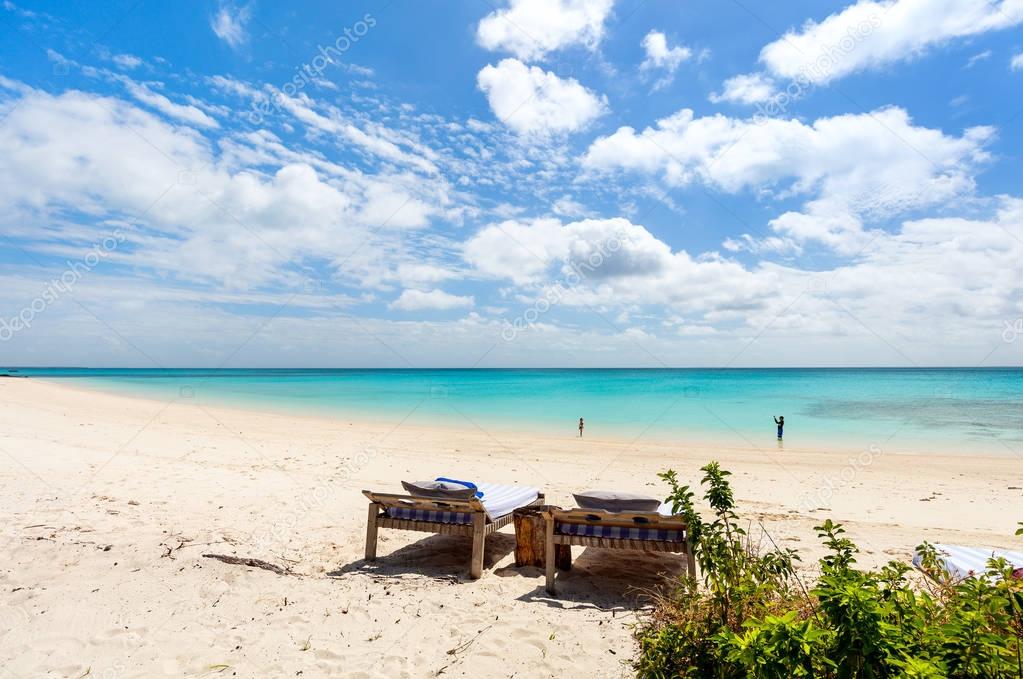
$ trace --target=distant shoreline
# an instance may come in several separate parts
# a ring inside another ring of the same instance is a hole
[[[89,383],[36,377],[33,381],[80,392],[157,403],[175,402],[182,405],[193,403],[248,415],[273,415],[320,423],[389,427],[399,425],[455,436],[474,431],[486,430],[501,439],[517,436],[541,437],[556,440],[577,438],[577,423],[570,420],[563,429],[522,422],[481,423],[468,418],[461,422],[450,419],[415,418],[383,412],[343,411],[326,412],[315,408],[300,410],[294,406],[266,401],[257,403],[213,399],[192,401],[194,397],[164,399],[148,394],[119,389],[106,388]],[[663,446],[679,445],[714,450],[747,451],[768,456],[776,453],[797,454],[823,453],[850,459],[878,447],[873,444],[861,445],[846,443],[838,436],[831,437],[807,436],[791,426],[785,430],[790,434],[780,447],[774,436],[774,426],[765,427],[762,439],[753,440],[740,434],[731,437],[718,435],[705,430],[658,430],[652,427],[641,428],[640,435],[626,433],[588,417],[585,441],[618,445],[649,444]],[[1015,456],[1014,451],[990,443],[966,449],[956,441],[942,445],[912,445],[891,443],[879,449],[884,453],[905,456],[931,457],[935,456],[976,459],[987,458],[1003,459]],[[8,375],[28,379],[26,375]]]
[[[555,367],[544,366],[462,367],[449,366],[427,367],[277,367],[175,367],[171,368],[140,366],[120,367],[72,366],[17,366],[0,370],[17,371],[25,370],[48,371],[131,371],[135,372],[154,371],[212,372],[217,373],[265,371],[270,372],[320,372],[375,371],[412,372],[421,371],[551,371],[776,371],[944,371],[1023,371],[1023,365],[961,366],[933,366],[701,366],[665,366]]]

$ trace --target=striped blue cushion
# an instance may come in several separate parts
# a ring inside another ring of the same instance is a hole
[[[472,524],[472,514],[464,512],[448,512],[435,510],[407,509],[390,508],[386,511],[390,517],[409,520],[422,521],[451,524]]]
[[[580,524],[570,523],[558,523],[555,528],[559,534],[604,538],[674,542],[680,543],[685,541],[685,533],[681,530],[670,530],[654,528],[612,526],[595,523]]]

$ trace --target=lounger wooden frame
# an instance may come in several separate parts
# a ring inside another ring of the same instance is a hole
[[[476,579],[482,575],[485,538],[513,521],[513,516],[511,512],[494,520],[478,498],[463,500],[442,500],[395,494],[379,493],[363,490],[363,494],[370,500],[368,514],[365,559],[370,562],[376,559],[377,532],[379,528],[401,529],[448,535],[462,535],[472,538],[470,566],[470,577]],[[385,511],[390,508],[466,513],[470,513],[472,521],[468,524],[456,524],[390,517]],[[537,499],[523,506],[541,506],[545,504],[544,494],[540,493]]]
[[[670,517],[654,512],[609,512],[602,510],[580,509],[559,510],[550,509],[543,512],[546,531],[546,555],[554,554],[555,545],[562,545],[686,554],[687,572],[692,577],[697,577],[696,565],[693,556],[693,549],[685,521],[680,517]],[[625,539],[564,534],[556,531],[557,524],[592,525],[682,531],[686,532],[686,540],[681,542],[643,539]],[[549,557],[546,561],[546,591],[550,594],[555,594],[555,560]]]

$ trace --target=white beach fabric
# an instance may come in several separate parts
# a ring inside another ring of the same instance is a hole
[[[992,556],[1004,558],[1013,564],[1014,569],[1023,568],[1023,552],[996,550],[934,543],[934,547],[945,570],[956,580],[961,580],[979,574],[984,574],[987,570],[987,562]],[[918,567],[922,566],[921,554],[917,552],[913,559],[913,564]]]
[[[514,509],[530,504],[539,497],[539,488],[524,486],[494,484],[479,482],[476,488],[483,493],[481,502],[493,520],[511,513]],[[472,522],[471,513],[465,512],[447,512],[443,511],[390,508],[387,511],[389,516],[396,518],[445,523],[467,524]]]

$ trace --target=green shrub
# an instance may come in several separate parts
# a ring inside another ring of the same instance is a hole
[[[693,506],[694,492],[670,470],[659,476],[669,484],[674,512],[685,516],[690,525],[702,581],[681,577],[656,599],[654,610],[635,630],[641,651],[634,665],[638,676],[662,679],[672,677],[782,679],[813,676],[828,679],[1012,679],[1023,679],[1023,581],[1012,577],[1012,566],[998,558],[989,562],[988,576],[953,582],[940,566],[937,552],[927,543],[920,546],[927,580],[916,584],[908,578],[910,567],[895,561],[877,570],[856,569],[857,548],[844,534],[843,527],[828,520],[816,528],[829,553],[819,561],[820,576],[811,588],[803,586],[793,566],[800,557],[791,550],[760,551],[738,521],[727,473],[715,461],[702,468],[704,496],[714,515],[706,522]]]

